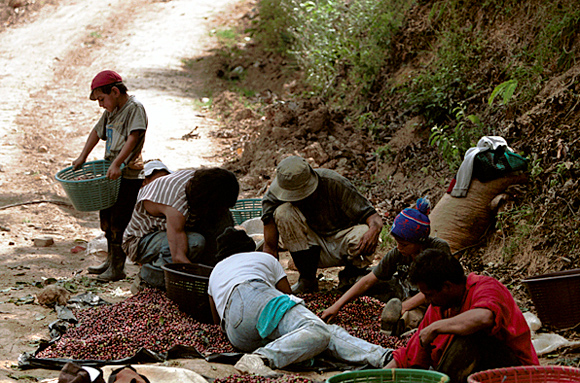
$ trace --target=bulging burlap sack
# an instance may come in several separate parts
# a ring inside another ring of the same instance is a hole
[[[486,232],[488,228],[494,221],[497,206],[492,206],[494,198],[505,191],[511,185],[525,182],[527,178],[524,173],[514,172],[507,176],[483,183],[476,179],[472,179],[469,190],[466,197],[458,198],[445,194],[438,202],[429,215],[431,223],[431,236],[436,236],[447,241],[453,253],[476,244]]]

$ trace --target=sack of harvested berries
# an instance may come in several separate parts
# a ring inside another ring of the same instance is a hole
[[[478,243],[493,222],[497,208],[493,202],[497,196],[502,194],[509,186],[525,182],[527,178],[524,173],[514,172],[506,176],[487,182],[481,182],[477,179],[472,179],[467,195],[463,198],[456,198],[447,193],[443,196],[432,210],[429,216],[431,223],[431,235],[444,239],[449,245],[453,253]]]

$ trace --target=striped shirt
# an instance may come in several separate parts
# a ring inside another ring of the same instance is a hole
[[[144,206],[144,201],[149,201],[170,206],[178,210],[187,220],[188,210],[188,205],[185,190],[186,184],[196,171],[190,170],[182,170],[171,174],[158,178],[141,189],[138,195],[136,204],[130,221],[124,233],[123,244],[123,248],[129,258],[135,263],[138,259],[138,246],[140,239],[148,234],[159,231],[166,231],[167,227],[166,218],[163,216],[157,217],[148,213]]]

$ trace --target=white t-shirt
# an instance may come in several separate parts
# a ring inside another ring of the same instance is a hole
[[[213,299],[218,313],[222,320],[229,297],[237,285],[246,281],[254,279],[260,279],[274,288],[279,281],[286,276],[284,269],[275,257],[267,253],[257,252],[240,253],[232,255],[218,263],[213,269],[209,279],[208,292]]]

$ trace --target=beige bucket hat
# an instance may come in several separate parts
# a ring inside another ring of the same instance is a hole
[[[290,156],[281,161],[277,167],[276,172],[276,176],[269,189],[272,194],[281,201],[290,202],[302,200],[312,194],[318,186],[318,175],[304,158],[297,156]]]

